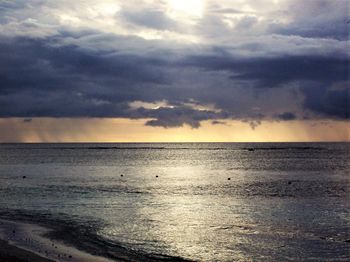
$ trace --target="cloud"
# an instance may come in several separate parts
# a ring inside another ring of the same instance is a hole
[[[147,3],[142,1],[121,2],[117,1],[46,1],[24,1],[0,2],[0,117],[117,117],[136,119],[147,119],[146,125],[169,128],[187,125],[197,129],[203,121],[210,120],[214,125],[230,119],[245,121],[254,129],[264,120],[288,121],[307,114],[310,119],[349,119],[349,81],[348,24],[342,22],[347,16],[344,5],[345,1],[282,1],[278,4],[267,1],[253,1],[247,0],[235,5],[230,1],[210,1],[200,14],[186,18],[186,12],[177,14],[164,2]],[[167,105],[156,108],[134,108],[129,105],[136,101],[146,104],[156,104],[161,100]]]
[[[288,121],[297,119],[297,117],[294,113],[290,112],[285,112],[280,114],[279,115],[278,113],[277,118],[281,120]]]
[[[141,10],[127,10],[123,11],[119,14],[117,15],[119,16],[123,19],[128,22],[142,27],[146,27],[154,29],[163,30],[172,30],[176,31],[178,28],[177,22],[169,17],[163,12],[161,10],[151,9],[145,9]]]
[[[257,81],[255,87],[260,88],[272,88],[282,84],[294,81],[321,81],[326,82],[343,81],[348,78],[349,62],[349,58],[343,57],[334,57],[319,55],[301,55],[290,56],[290,55],[279,57],[262,57],[244,58],[227,55],[222,55],[217,55],[205,56],[207,55],[187,57],[184,63],[187,65],[201,67],[207,70],[218,71],[224,70],[232,73],[231,79],[236,80]]]
[[[347,23],[348,18],[349,4],[348,0],[326,1],[327,0],[307,1],[307,2],[298,0],[296,1],[292,1],[288,4],[289,10],[286,15],[291,18],[291,23],[272,23],[270,26],[270,32],[286,35],[297,35],[309,38],[330,38],[340,40],[349,40],[349,27]]]
[[[43,116],[54,116],[59,117],[68,116],[118,116],[123,113],[118,110],[124,107],[122,103],[138,98],[138,89],[151,84],[153,86],[166,83],[166,81],[156,68],[163,66],[163,62],[159,59],[152,57],[145,57],[137,55],[112,53],[112,54],[82,49],[76,46],[56,46],[53,39],[39,40],[22,38],[4,38],[0,39],[0,65],[1,69],[0,76],[2,86],[0,90],[0,100],[5,106],[1,112],[1,116],[22,116],[26,117]],[[142,99],[147,99],[147,95],[142,95]],[[149,91],[154,87],[149,86]]]
[[[213,126],[214,125],[224,125],[228,124],[224,121],[221,121],[215,120],[211,122]]]
[[[304,107],[314,112],[318,115],[322,117],[326,117],[336,119],[350,119],[350,87],[348,82],[346,87],[341,89],[332,89],[327,86],[315,86],[312,88],[304,88],[303,92],[305,96]]]
[[[248,123],[252,130],[255,130],[260,124],[261,126],[261,121],[259,120],[244,120],[242,121]]]
[[[157,109],[146,109],[142,108],[137,111],[141,116],[155,119],[147,121],[145,125],[152,126],[159,126],[167,128],[170,127],[181,127],[186,124],[194,128],[200,128],[200,122],[206,120],[227,118],[229,116],[221,112],[217,112],[206,110],[197,110],[187,106],[181,106],[177,107],[167,108],[162,107]]]

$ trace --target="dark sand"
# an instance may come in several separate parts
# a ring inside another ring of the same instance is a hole
[[[152,255],[134,252],[121,247],[114,247],[110,249],[106,246],[101,246],[97,247],[86,243],[85,248],[78,249],[72,245],[67,244],[63,239],[59,240],[55,237],[55,232],[48,228],[43,226],[26,222],[13,221],[0,219],[0,262],[31,261],[29,262],[43,261],[82,262],[89,261],[98,262],[127,261],[134,262],[143,261],[147,262],[162,261],[172,262],[189,261],[181,258],[158,255]],[[82,242],[78,236],[74,243]]]
[[[12,245],[8,244],[8,242],[0,239],[0,261],[3,262],[7,261],[10,262],[26,262],[30,261],[37,262],[51,262],[54,261],[40,256],[28,251],[24,250]]]
[[[93,255],[65,244],[65,243],[51,239],[46,236],[50,229],[38,225],[4,220],[0,219],[0,262],[7,261],[11,262],[14,261],[28,261],[33,262],[40,261],[85,261],[108,262],[112,260],[99,256]]]

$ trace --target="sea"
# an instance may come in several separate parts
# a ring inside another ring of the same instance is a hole
[[[304,261],[350,261],[350,143],[106,143],[60,143],[54,144],[45,143],[41,144],[0,144],[0,218],[29,221],[50,227],[56,231],[55,237],[94,253],[117,259],[119,251],[138,255],[148,261]]]

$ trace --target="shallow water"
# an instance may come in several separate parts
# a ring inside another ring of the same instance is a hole
[[[50,220],[61,219],[84,225],[91,225],[91,232],[96,235],[96,241],[102,239],[136,251],[173,256],[202,261],[263,260],[350,260],[349,172],[350,143],[201,143],[187,144],[4,144],[0,145],[0,210],[4,214],[40,214]]]

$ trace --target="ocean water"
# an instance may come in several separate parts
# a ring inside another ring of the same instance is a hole
[[[311,260],[350,261],[350,255],[350,143],[167,143],[153,144],[0,144],[0,217],[30,220],[50,224],[58,230],[60,225],[76,225],[77,231],[69,234],[79,240],[74,244],[93,249],[94,244],[99,252],[108,252],[98,247],[108,246],[109,257],[119,247],[132,252],[147,255],[149,259],[160,260],[173,257],[199,261],[290,261]],[[65,238],[63,229],[58,235]]]

